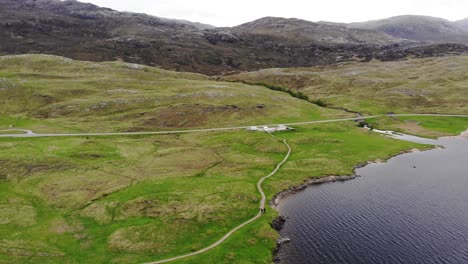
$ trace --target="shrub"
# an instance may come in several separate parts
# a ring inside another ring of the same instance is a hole
[[[320,99],[311,101],[313,103],[321,107],[327,107],[328,105],[328,104]]]

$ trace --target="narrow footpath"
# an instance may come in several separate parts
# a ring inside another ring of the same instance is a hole
[[[218,246],[228,239],[231,235],[240,229],[249,224],[255,221],[261,217],[263,213],[263,209],[265,209],[266,200],[266,196],[263,190],[262,185],[265,180],[275,175],[279,170],[284,163],[286,163],[290,156],[292,150],[290,146],[284,138],[283,143],[288,147],[288,151],[284,158],[281,162],[277,164],[274,170],[269,174],[258,181],[257,186],[258,191],[261,195],[261,199],[259,207],[259,212],[252,218],[241,224],[230,231],[226,234],[220,239],[211,245],[195,252],[167,259],[151,262],[146,263],[149,264],[156,264],[165,263],[185,258],[201,254],[210,250]]]

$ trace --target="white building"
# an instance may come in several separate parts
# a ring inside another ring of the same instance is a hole
[[[260,127],[254,126],[250,127],[246,130],[251,131],[258,131],[263,132],[272,133],[280,131],[287,131],[294,130],[294,129],[285,125],[280,125],[276,126],[271,126],[273,127],[265,126],[258,126]]]

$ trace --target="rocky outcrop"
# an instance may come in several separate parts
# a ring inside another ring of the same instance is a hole
[[[409,57],[422,58],[433,57],[437,57],[449,55],[460,55],[468,51],[467,46],[462,44],[433,44],[431,45],[427,45],[404,47],[396,47],[383,50],[375,54],[375,58],[384,61],[391,61],[405,58]]]
[[[219,31],[215,30],[213,30],[205,32],[205,35],[208,40],[211,44],[215,45],[220,42],[231,43],[235,43],[240,41],[240,38],[238,34],[232,31],[224,30]]]
[[[271,227],[277,231],[278,231],[282,230],[283,227],[286,222],[286,217],[282,216],[278,216],[278,217],[274,219],[270,225],[271,225]]]

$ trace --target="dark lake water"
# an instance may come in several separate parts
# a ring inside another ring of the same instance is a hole
[[[289,218],[281,232],[281,236],[291,238],[291,242],[281,248],[278,255],[282,263],[316,263],[320,264],[339,263],[382,263],[428,264],[435,263],[468,264],[468,138],[440,138],[436,143],[446,149],[435,149],[430,151],[405,154],[391,159],[386,163],[372,164],[358,170],[357,174],[363,176],[350,181],[330,183],[312,186],[301,192],[283,199],[278,208],[281,214]]]

